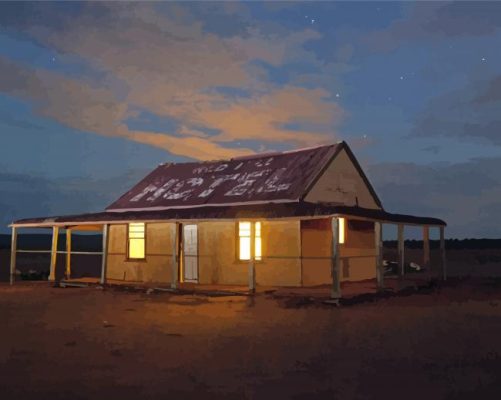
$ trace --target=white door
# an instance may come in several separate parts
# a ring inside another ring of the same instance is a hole
[[[183,225],[183,239],[184,261],[184,280],[190,282],[198,282],[198,246],[197,225]]]

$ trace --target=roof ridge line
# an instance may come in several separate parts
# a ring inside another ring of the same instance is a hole
[[[257,153],[239,156],[228,158],[224,158],[208,160],[201,160],[181,162],[173,162],[169,161],[159,164],[159,166],[174,165],[186,164],[195,163],[209,163],[222,162],[234,160],[245,160],[249,159],[280,155],[312,150],[321,148],[326,147],[335,146],[346,142],[342,141],[338,141],[328,144],[318,145],[289,150],[279,151],[273,151],[262,153]]]

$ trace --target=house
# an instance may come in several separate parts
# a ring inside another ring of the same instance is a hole
[[[184,282],[223,285],[248,285],[252,292],[257,285],[270,286],[303,286],[332,285],[332,297],[341,297],[340,282],[377,278],[378,287],[383,288],[382,237],[382,223],[398,224],[400,272],[404,273],[404,225],[423,226],[424,250],[424,263],[429,264],[429,228],[436,228],[440,230],[443,273],[445,278],[444,220],[389,213],[385,211],[376,193],[347,144],[341,143],[285,152],[254,155],[218,161],[162,164],[102,212],[98,213],[18,220],[12,223],[11,283],[14,279],[16,253],[27,250],[17,249],[17,233],[20,228],[53,228],[50,280],[55,280],[57,245],[60,230],[65,229],[67,234],[66,277],[71,277],[71,232],[81,230],[103,231],[103,242],[101,284],[113,281],[155,282],[176,287]]]

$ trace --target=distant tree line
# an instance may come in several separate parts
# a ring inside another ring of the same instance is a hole
[[[446,239],[446,249],[474,249],[478,250],[483,249],[501,249],[501,239]],[[423,247],[423,240],[405,240],[405,247],[412,249],[418,249]],[[398,240],[391,240],[387,241],[384,241],[384,247],[389,248],[397,248]],[[439,248],[439,240],[430,240],[430,248]]]

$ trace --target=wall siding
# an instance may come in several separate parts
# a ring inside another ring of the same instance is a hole
[[[325,218],[323,224],[313,227],[299,221],[262,221],[263,247],[263,261],[256,263],[256,281],[259,286],[312,286],[330,283],[331,258],[331,243],[330,220]],[[126,251],[127,225],[111,225],[109,238],[108,269],[107,279],[143,282],[171,283],[172,273],[172,223],[147,223],[146,228],[146,261],[128,261]],[[237,260],[237,235],[236,222],[202,222],[198,224],[199,266],[199,284],[248,285],[248,263]],[[346,244],[340,246],[341,258],[341,280],[347,281],[375,278],[374,231],[364,231],[352,230],[347,222]]]
[[[301,228],[303,286],[312,286],[328,284],[332,283],[331,271],[332,237],[330,219],[323,219],[314,222],[303,221]],[[375,258],[374,231],[362,231],[353,229],[347,219],[345,244],[340,244],[341,281],[355,281],[375,278],[376,270]]]
[[[237,260],[237,233],[236,222],[205,222],[199,224],[199,282],[209,284],[248,285],[248,263]],[[299,286],[301,281],[300,240],[298,221],[262,221],[263,261],[256,263],[256,281],[257,285]]]
[[[107,278],[127,281],[142,282],[149,282],[170,283],[172,275],[172,223],[148,223],[146,226],[146,260],[127,260],[127,225],[110,225]]]
[[[110,240],[108,258],[108,279],[115,279],[129,281],[170,283],[172,267],[172,223],[152,223],[146,225],[146,261],[126,261],[127,225],[111,225],[110,230]],[[237,260],[236,222],[203,222],[198,224],[199,266],[199,284],[248,285],[248,263]],[[297,286],[301,285],[301,270],[299,221],[262,221],[263,241],[263,261],[256,263],[256,280],[258,285]]]
[[[357,206],[365,208],[376,209],[380,208],[375,201],[365,182],[347,154],[343,149],[334,159],[312,188],[305,198],[306,201],[315,203],[320,202],[330,202],[342,204],[348,206]]]

